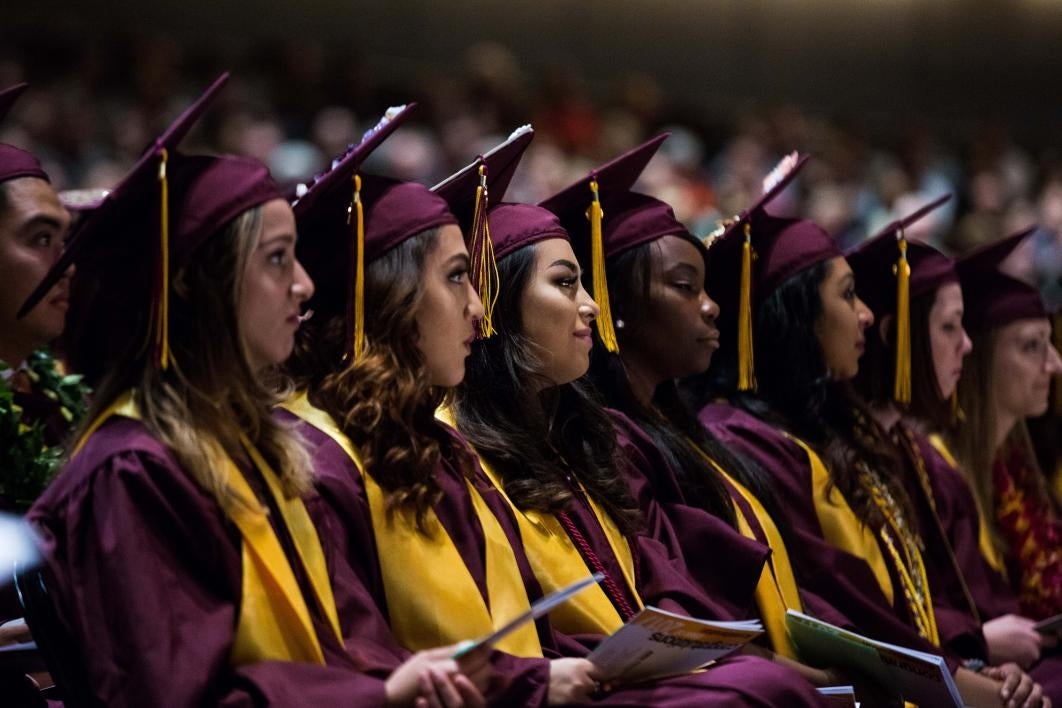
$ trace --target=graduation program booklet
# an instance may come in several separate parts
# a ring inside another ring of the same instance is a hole
[[[1062,633],[1062,614],[1058,614],[1039,621],[1034,625],[1034,629],[1038,632],[1043,633]]]
[[[923,706],[954,706],[962,708],[963,704],[953,679],[942,657],[870,639],[792,610],[788,610],[786,620],[787,629],[800,659],[814,666],[828,666],[853,671],[869,677],[885,689],[892,689],[906,701]]]
[[[652,607],[646,607],[612,635],[603,640],[587,658],[599,668],[603,682],[629,683],[691,672],[736,650],[762,633],[763,629],[759,621],[719,622],[700,620],[671,613]]]
[[[823,699],[824,705],[834,708],[859,708],[860,704],[856,699],[855,691],[853,686],[848,685],[844,686],[834,686],[817,688],[816,690]]]

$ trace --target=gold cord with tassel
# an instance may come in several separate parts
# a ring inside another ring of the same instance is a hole
[[[602,228],[603,212],[600,201],[599,186],[596,178],[592,178],[590,184],[592,199],[587,215],[591,226],[591,245],[593,297],[600,309],[596,322],[599,335],[607,351],[618,354],[619,349],[612,318],[606,279]]]
[[[353,321],[352,345],[351,349],[355,360],[360,359],[365,347],[364,286],[364,255],[365,245],[363,205],[360,197],[361,185],[361,176],[356,173],[353,177],[354,190],[351,204],[348,208],[347,224],[351,224],[352,210],[356,223],[356,233],[355,276],[353,302]]]
[[[164,371],[168,369],[171,357],[168,339],[169,262],[168,178],[167,173],[168,151],[161,147],[158,174],[160,186],[160,250],[157,309],[155,315],[155,351],[159,368]]]
[[[500,279],[491,238],[487,214],[489,206],[489,196],[486,175],[486,165],[481,164],[479,168],[480,181],[476,191],[475,204],[470,242],[470,256],[472,263],[473,285],[479,294],[484,313],[482,318],[478,324],[477,331],[480,338],[488,338],[496,333],[493,327],[493,312],[498,296],[498,286]]]
[[[895,356],[894,401],[904,405],[910,404],[912,387],[911,372],[910,295],[910,278],[911,270],[907,257],[907,242],[902,227],[898,235],[899,256],[894,269],[897,278]]]
[[[757,384],[755,376],[752,323],[752,309],[751,300],[753,251],[751,241],[751,226],[747,221],[744,225],[744,240],[742,246],[737,332],[738,336],[738,391],[755,391]]]

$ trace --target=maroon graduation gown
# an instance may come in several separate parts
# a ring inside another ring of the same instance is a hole
[[[793,536],[790,558],[799,584],[815,593],[855,624],[856,631],[876,639],[943,656],[953,673],[963,658],[946,646],[937,648],[918,634],[909,616],[895,568],[886,560],[894,588],[894,601],[890,604],[880,588],[869,566],[863,559],[834,547],[823,536],[811,495],[811,472],[805,452],[774,427],[737,408],[722,404],[709,404],[699,414],[700,421],[724,444],[758,463],[771,475],[780,497],[787,501],[784,507]]]
[[[389,644],[382,619],[363,612],[361,630],[367,640],[367,651],[350,654],[339,644],[314,600],[308,602],[327,665],[270,661],[233,668],[229,661],[241,599],[241,537],[216,504],[177,464],[171,453],[149,434],[139,421],[115,417],[101,427],[32,508],[27,517],[40,529],[49,558],[47,569],[58,614],[80,649],[87,676],[99,703],[110,706],[205,706],[383,704],[385,677],[402,661],[402,652]],[[290,538],[274,512],[271,519],[289,559],[293,558]],[[305,597],[313,598],[300,562],[291,563]],[[265,502],[263,480],[245,471],[249,483]]]
[[[970,487],[962,473],[956,469],[917,431],[912,431],[927,467],[939,518],[950,543],[972,599],[983,622],[1008,614],[1021,614],[1018,599],[1007,581],[985,561],[979,547],[980,519]],[[1062,703],[1062,649],[1057,648],[1044,653],[1028,671],[1054,703]],[[956,603],[964,599],[961,586],[950,590]]]
[[[722,519],[702,509],[690,505],[674,470],[653,442],[636,423],[619,411],[609,410],[616,428],[618,442],[628,465],[628,479],[633,494],[647,520],[651,535],[665,535],[668,526],[673,529],[677,544],[693,577],[714,600],[725,599],[731,607],[731,619],[759,618],[753,596],[764,562],[771,552],[764,532],[747,500],[724,478],[723,482],[735,504],[740,508],[757,540],[748,539]],[[799,588],[806,612],[838,626],[852,626],[843,615],[815,594]],[[660,514],[666,516],[667,524],[661,523]]]
[[[821,699],[803,679],[786,668],[752,657],[738,657],[721,662],[707,672],[650,683],[624,687],[594,701],[609,706],[658,706],[714,705],[785,706],[821,705]],[[386,602],[364,484],[348,456],[328,435],[302,421],[300,431],[310,444],[322,499],[328,503],[330,519],[321,519],[332,528],[342,528],[342,542],[354,571],[386,613]],[[463,477],[448,459],[438,467],[436,478],[444,492],[442,501],[432,508],[458,548],[480,592],[486,597],[486,585],[483,536],[471,505]],[[646,601],[680,612],[687,605],[695,605],[704,594],[686,581],[686,588],[672,589],[668,583],[686,572],[680,558],[671,558],[653,538],[641,537],[633,550],[638,559],[639,576],[649,574]],[[548,660],[522,659],[495,652],[493,662],[501,685],[492,687],[489,697],[492,705],[545,705],[549,678]],[[478,467],[473,481],[509,539],[531,602],[543,595],[523,548],[517,523],[509,504]],[[585,657],[602,637],[571,636],[555,631],[545,617],[536,623],[545,658]],[[576,502],[569,511],[572,520],[595,549],[609,573],[620,579],[618,562],[608,549],[607,540],[588,507]],[[450,430],[455,446],[464,444],[456,432]],[[290,418],[289,412],[278,412],[278,416]]]

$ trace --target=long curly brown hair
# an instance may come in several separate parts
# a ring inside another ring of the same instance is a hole
[[[422,355],[417,346],[416,313],[423,294],[420,286],[422,266],[438,242],[438,228],[413,236],[365,266],[365,350],[359,359],[348,356],[346,312],[320,312],[300,328],[293,354],[285,367],[296,389],[305,390],[312,404],[330,414],[361,454],[365,469],[388,494],[388,509],[403,507],[414,510],[418,526],[423,530],[424,514],[442,495],[433,473],[450,439],[446,430],[435,421],[435,411],[445,397],[445,390],[429,384]]]

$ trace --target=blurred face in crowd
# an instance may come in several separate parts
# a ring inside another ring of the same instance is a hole
[[[685,238],[670,235],[653,242],[649,248],[649,295],[641,320],[619,330],[621,356],[628,369],[636,369],[649,381],[656,383],[700,373],[708,369],[713,353],[719,348],[719,331],[716,325],[719,307],[705,292],[705,270],[703,257],[698,249]]]
[[[1000,328],[995,338],[992,368],[992,377],[995,390],[995,399],[1002,414],[1020,419],[1042,415],[1047,409],[1051,382],[1062,370],[1062,359],[1051,341],[1050,320],[1042,318],[1015,321]]]
[[[856,296],[854,275],[846,260],[839,255],[827,262],[827,274],[818,287],[822,310],[813,326],[815,335],[823,352],[825,362],[834,380],[841,381],[851,379],[858,373],[859,361],[865,350],[865,329],[873,324],[874,319],[870,309]]]
[[[962,372],[963,360],[972,349],[972,344],[962,324],[964,310],[962,290],[958,283],[953,282],[943,285],[937,290],[934,302],[929,311],[928,320],[929,337],[938,389],[943,399],[949,398],[954,392]]]
[[[68,303],[70,279],[73,274],[73,267],[35,307],[20,320],[15,316],[23,303],[59,258],[70,222],[69,214],[48,182],[37,177],[23,177],[0,183],[0,333],[0,358],[11,366],[17,366],[34,350],[52,341],[62,333]]]
[[[421,298],[416,314],[417,332],[417,347],[423,356],[431,385],[449,387],[457,386],[464,379],[466,358],[470,354],[476,323],[484,314],[480,299],[469,279],[469,257],[460,228],[452,224],[441,227],[435,244],[426,255],[422,269]]]
[[[536,373],[556,386],[576,380],[588,371],[592,337],[591,323],[599,315],[599,308],[584,288],[580,280],[580,267],[569,242],[564,239],[548,239],[535,245],[535,264],[520,300],[520,315],[523,326],[523,336],[528,339],[543,365]]]
[[[262,224],[257,241],[247,260],[242,279],[239,306],[239,327],[252,366],[259,370],[280,364],[288,358],[294,346],[295,333],[299,325],[302,304],[312,296],[314,288],[312,281],[295,256],[296,229],[293,211],[284,199],[273,199],[262,206]]]

